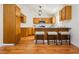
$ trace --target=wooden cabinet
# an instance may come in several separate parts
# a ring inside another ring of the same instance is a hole
[[[51,24],[55,23],[56,20],[55,17],[50,17],[52,18],[33,18],[33,23],[36,24],[40,24],[38,23],[42,20],[41,19],[45,21],[46,24]]]
[[[29,32],[28,28],[21,28],[21,37],[25,37],[28,36]]]
[[[60,14],[60,19],[61,21],[66,20],[71,20],[72,16],[72,6],[66,6],[59,12]]]
[[[33,29],[35,28],[29,27],[27,28],[21,28],[21,37],[25,37],[33,35],[35,30]]]
[[[59,20],[66,20],[66,15],[65,8],[64,8],[60,11],[60,15],[61,19]]]
[[[35,28],[33,28],[33,32],[32,32],[34,36],[35,32]]]
[[[30,28],[28,28],[28,32],[29,30],[28,35],[32,35],[32,29]]]
[[[33,18],[33,23],[35,24],[39,24],[40,18]]]
[[[28,27],[29,33],[29,35],[33,35],[33,28],[31,26],[29,29]]]
[[[21,13],[21,23],[26,23],[26,16],[25,15]]]
[[[66,8],[66,19],[71,19],[72,17],[72,8],[73,7],[69,6],[64,7]]]
[[[43,18],[43,20],[44,20],[46,24],[50,24],[51,22],[50,18]]]
[[[50,18],[51,22],[51,24],[55,24],[56,22],[56,17],[54,16]]]
[[[17,5],[13,4],[4,4],[3,7],[3,13],[4,11],[3,15],[4,17],[3,18],[4,20],[4,24],[3,22],[4,26],[4,38],[3,42],[6,43],[15,43],[15,44],[19,42],[20,38],[20,32],[21,34],[20,27],[20,9]]]

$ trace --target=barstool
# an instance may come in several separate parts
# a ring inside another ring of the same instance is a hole
[[[44,44],[44,40],[45,32],[43,31],[36,31],[35,33],[35,37],[36,43],[37,45],[37,40],[43,40],[43,44]]]
[[[52,40],[54,40],[54,44],[55,42],[57,46],[58,33],[56,32],[54,32],[50,31],[52,32],[47,32],[47,41],[49,46],[49,41]]]
[[[70,32],[66,31],[62,31],[64,32],[60,31],[59,33],[61,42],[61,46],[63,42],[61,41],[65,40],[67,44],[68,40],[69,42],[69,46],[70,44]]]

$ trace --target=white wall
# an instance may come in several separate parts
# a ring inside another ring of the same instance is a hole
[[[75,5],[72,5],[72,19],[71,24],[72,26],[71,25],[72,29],[72,41],[71,42],[75,45],[79,47],[79,4]]]
[[[20,7],[23,13],[27,16],[27,20],[25,24],[23,23],[22,22],[21,27],[33,27],[34,26],[33,21],[33,17],[38,17],[38,15],[39,5],[33,4],[19,4],[18,6]],[[47,4],[49,5],[45,4],[47,5],[43,5],[42,12],[43,10],[42,15],[43,19],[45,16],[46,18],[49,17],[53,16],[54,12],[56,12],[62,8],[63,6],[63,4],[58,4],[60,5],[56,4]],[[47,25],[47,24],[46,23],[46,25]],[[48,24],[48,26],[49,26],[49,25]]]
[[[3,6],[4,5],[0,4],[0,43],[4,42],[3,41]]]
[[[59,22],[63,25],[61,26],[71,27],[72,28],[71,31],[71,43],[78,47],[79,47],[79,4],[75,5],[74,3],[72,6],[72,19],[69,21],[65,21]]]
[[[72,44],[73,44],[79,47],[79,26],[78,28],[79,24],[79,5],[72,5],[72,20],[68,21],[64,21],[62,22],[63,21],[59,22],[58,20],[56,25],[61,26],[61,25],[67,27],[71,27],[72,28],[71,31],[71,40]],[[22,7],[24,6],[21,6],[22,11],[26,16],[27,14],[27,22],[25,24],[21,24],[22,28],[23,26],[26,27],[32,27],[33,25],[33,19],[31,18],[35,17],[33,16],[38,14],[31,11],[34,9],[30,9],[31,7],[30,8],[27,4],[26,6]],[[56,14],[56,19],[59,20],[59,13]],[[25,9],[25,7],[26,7],[26,8]],[[0,19],[0,21],[1,21],[1,20]]]

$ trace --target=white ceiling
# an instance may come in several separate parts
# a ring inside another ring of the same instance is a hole
[[[28,13],[34,16],[37,16],[39,12],[37,11],[41,8],[39,8],[40,5],[42,6],[41,10],[42,8],[43,13],[42,11],[43,17],[45,15],[49,16],[48,15],[52,16],[53,15],[61,9],[64,5],[63,4],[20,4],[21,9],[25,12],[24,13],[28,14],[26,13]]]

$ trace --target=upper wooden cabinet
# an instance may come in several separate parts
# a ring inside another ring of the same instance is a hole
[[[39,24],[39,21],[42,19],[38,18],[33,18],[33,23],[35,24]]]
[[[59,13],[60,13],[59,16],[60,14],[60,19],[61,21],[66,20],[71,20],[72,16],[72,6],[68,5],[69,6],[65,6]]]
[[[21,11],[20,9],[17,5],[13,4],[4,4],[3,7],[3,14],[4,18],[3,16],[4,21],[3,25],[4,23],[4,37],[3,42],[6,43],[14,43],[15,44],[19,42],[20,38],[21,29],[20,28],[20,23],[21,17],[20,19]]]
[[[69,6],[64,7],[66,8],[66,13],[67,11],[66,15],[66,19],[71,19],[72,17],[72,8],[73,7]]]
[[[36,24],[40,24],[38,23],[42,20],[41,19],[45,21],[46,24],[51,24],[55,23],[55,19],[56,21],[55,17],[50,17],[52,18],[33,18],[33,23]]]
[[[65,8],[63,8],[60,12],[60,20],[66,20],[66,15]]]
[[[51,23],[50,18],[42,18],[45,22],[46,24],[50,24]]]
[[[21,13],[21,23],[26,23],[26,16],[25,15]]]
[[[56,22],[56,17],[54,16],[50,18],[51,22],[51,24],[55,24]]]
[[[15,11],[16,9],[16,16],[20,16],[19,17],[21,16],[20,9],[16,4]]]

